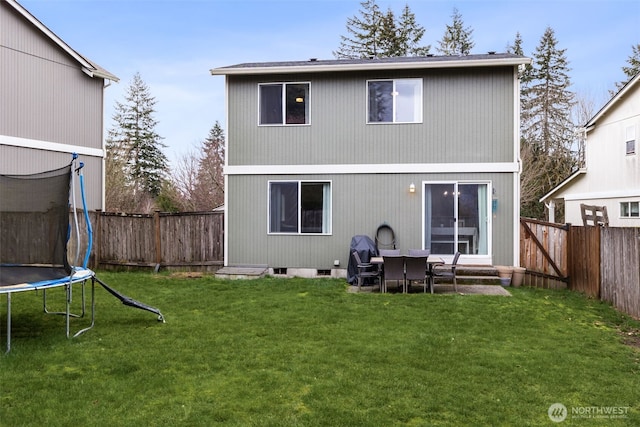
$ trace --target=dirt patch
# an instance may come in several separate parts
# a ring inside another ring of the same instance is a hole
[[[622,338],[623,343],[627,345],[635,348],[640,350],[640,329],[634,329],[630,331],[617,331]]]
[[[204,277],[205,273],[201,272],[174,272],[169,275],[170,278],[178,278],[182,279],[191,278],[200,278]]]

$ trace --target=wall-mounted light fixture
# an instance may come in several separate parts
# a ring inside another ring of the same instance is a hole
[[[411,183],[409,187],[409,192],[411,193],[415,193],[416,188],[414,183]]]
[[[304,102],[304,98],[300,97],[298,97],[295,99],[296,103],[302,103]]]

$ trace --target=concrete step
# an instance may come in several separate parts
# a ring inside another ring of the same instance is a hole
[[[268,266],[226,266],[216,271],[216,277],[226,279],[255,279],[264,277],[268,271]]]

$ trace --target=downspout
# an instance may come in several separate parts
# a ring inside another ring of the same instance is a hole
[[[101,108],[102,110],[101,114],[102,118],[101,134],[102,146],[101,171],[101,200],[100,205],[103,212],[105,211],[106,201],[106,151],[105,128],[105,120],[104,116],[105,112],[104,102],[105,96],[105,90],[112,84],[112,80],[105,79],[103,86],[102,104]]]
[[[520,90],[519,69],[516,65],[514,68],[514,159],[517,164],[517,170],[514,174],[513,184],[514,188],[513,192],[514,196],[513,217],[514,221],[513,228],[514,237],[513,250],[513,266],[520,266],[520,214],[521,192],[520,186],[522,167],[522,160],[520,157],[520,116],[521,112],[520,99]]]

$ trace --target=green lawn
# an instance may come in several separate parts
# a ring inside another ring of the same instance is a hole
[[[125,294],[162,310],[168,323],[160,323],[152,313],[126,307],[101,288],[96,291],[97,309],[96,328],[71,341],[64,337],[64,317],[43,314],[40,293],[13,294],[13,351],[0,358],[0,426],[40,425],[59,426],[252,426],[413,426],[640,425],[640,351],[622,341],[638,332],[640,324],[613,310],[609,305],[572,292],[529,289],[510,289],[514,296],[347,293],[345,281],[269,278],[252,281],[223,281],[212,278],[178,278],[163,274],[101,272],[98,277]],[[563,403],[569,412],[565,422],[553,423],[546,412],[553,403]],[[3,297],[0,310],[2,344],[4,346],[6,305]],[[47,294],[52,304],[62,300],[62,289]],[[75,330],[84,327],[89,319],[72,320]],[[621,417],[613,419],[599,412],[615,409]],[[81,299],[76,287],[74,304]]]

